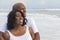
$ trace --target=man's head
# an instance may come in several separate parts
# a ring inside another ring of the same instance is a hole
[[[22,3],[16,3],[15,5],[14,3],[12,10],[18,10],[23,12],[24,16],[26,16],[26,8],[24,4]]]

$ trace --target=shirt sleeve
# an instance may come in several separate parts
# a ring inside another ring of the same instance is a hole
[[[7,29],[7,24],[2,24],[4,25],[0,26],[0,31],[5,32]]]
[[[29,17],[28,19],[27,17],[27,22],[28,20],[27,25],[33,29],[34,33],[39,32],[36,25],[34,20],[33,19]]]

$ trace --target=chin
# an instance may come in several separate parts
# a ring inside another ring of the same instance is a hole
[[[21,23],[20,25],[22,26],[24,24]]]

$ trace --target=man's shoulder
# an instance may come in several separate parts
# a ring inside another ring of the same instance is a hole
[[[30,19],[32,17],[26,16],[27,19]]]
[[[34,19],[28,16],[26,16],[26,19],[28,20],[32,20]]]
[[[6,23],[1,26],[0,27],[0,31],[5,32],[7,29],[7,23]]]

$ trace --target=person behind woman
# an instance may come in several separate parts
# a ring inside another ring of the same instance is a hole
[[[7,27],[8,30],[5,32],[3,36],[4,40],[33,40],[34,38],[34,33],[32,29],[27,27],[26,24],[27,20],[26,19],[21,11],[15,10],[16,11],[12,11],[8,14]]]

